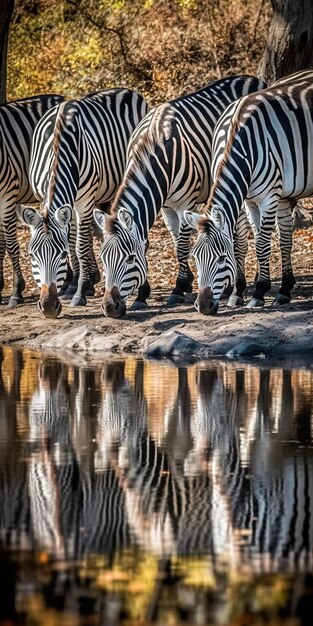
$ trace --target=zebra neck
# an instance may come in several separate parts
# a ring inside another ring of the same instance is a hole
[[[76,198],[80,179],[80,168],[81,136],[78,118],[78,113],[75,107],[67,107],[68,102],[63,104],[60,108],[55,124],[54,135],[54,140],[52,148],[52,157],[47,184],[46,199],[46,203],[50,211],[54,212],[56,208],[65,205],[73,206]]]
[[[115,209],[124,208],[133,216],[134,223],[133,226],[133,233],[139,240],[146,241],[148,238],[149,232],[155,222],[160,211],[165,202],[166,196],[166,192],[165,185],[161,186],[162,185],[148,178],[146,181],[139,181],[138,179],[131,185],[128,184],[115,203]]]
[[[225,215],[226,221],[226,227],[229,232],[229,236],[233,238],[239,214],[244,201],[247,195],[249,186],[250,174],[247,162],[244,160],[235,168],[224,168],[220,173],[212,188],[210,203],[211,208],[216,205],[222,209]]]

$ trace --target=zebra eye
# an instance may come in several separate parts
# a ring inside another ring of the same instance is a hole
[[[218,262],[219,265],[224,265],[226,261],[226,255],[220,255],[217,262]]]
[[[63,259],[67,257],[67,251],[63,251],[61,255],[62,260]]]
[[[126,259],[127,264],[131,264],[134,263],[136,256],[135,254],[130,254],[127,259],[127,261]]]

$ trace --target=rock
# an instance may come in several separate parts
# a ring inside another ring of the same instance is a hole
[[[258,343],[246,340],[244,340],[235,346],[226,353],[226,357],[252,356],[261,358],[266,356],[270,356],[272,354],[272,350],[267,346],[265,346],[263,342]]]
[[[158,358],[167,357],[174,358],[178,357],[183,358],[198,357],[204,353],[204,346],[199,342],[177,331],[173,331],[171,330],[164,333],[149,345],[144,351],[144,356],[150,358]]]

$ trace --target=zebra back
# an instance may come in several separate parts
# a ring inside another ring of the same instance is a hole
[[[127,143],[134,128],[147,111],[147,104],[144,98],[136,92],[126,89],[111,89],[87,95],[80,100],[70,100],[47,114],[37,126],[32,149],[30,175],[34,191],[38,197],[44,200],[50,211],[65,204],[74,205],[79,190],[79,202],[87,202],[91,193],[98,203],[111,201],[120,183],[125,164]]]
[[[208,198],[210,187],[210,173],[212,149],[212,137],[215,124],[229,103],[247,94],[263,88],[267,85],[255,77],[242,75],[228,77],[214,82],[199,91],[183,96],[160,105],[151,110],[135,129],[129,143],[127,162],[122,185],[113,203],[111,212],[114,216],[120,207],[126,207],[133,215],[141,237],[145,239],[158,213],[163,205],[177,209],[182,206],[192,208],[195,204],[204,202]]]
[[[46,94],[9,102],[5,104],[0,105],[0,135],[2,139],[0,146],[0,169],[1,175],[0,179],[1,195],[5,195],[8,185],[14,177],[19,190],[17,201],[29,202],[33,197],[28,178],[31,144],[33,133],[37,123],[48,110],[64,100],[63,96],[50,94]],[[9,171],[10,173],[10,181],[5,182]]]

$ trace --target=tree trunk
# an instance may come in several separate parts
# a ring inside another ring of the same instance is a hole
[[[0,0],[0,103],[4,103],[6,100],[6,88],[7,66],[7,57],[8,43],[9,29],[10,23],[14,8],[14,0]]]
[[[312,0],[271,0],[273,11],[272,21],[270,25],[266,47],[259,68],[259,73],[262,79],[266,80],[270,84],[281,77],[292,73],[302,69],[309,69],[313,68],[313,13]]]

